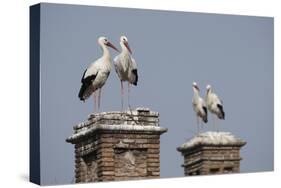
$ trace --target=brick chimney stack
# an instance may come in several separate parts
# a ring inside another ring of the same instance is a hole
[[[154,178],[160,177],[160,135],[168,130],[159,126],[159,113],[153,112],[146,108],[137,108],[137,110],[121,112],[104,112],[90,115],[87,121],[81,123],[74,127],[74,134],[65,140],[75,145],[75,183],[82,182],[109,181]]]
[[[181,166],[184,168],[184,172],[185,176],[202,175],[214,174],[233,173],[240,173],[240,160],[243,160],[240,156],[240,151],[241,147],[247,143],[228,132],[206,132],[198,135],[194,137],[190,140],[176,149],[183,155],[184,159],[184,164]]]

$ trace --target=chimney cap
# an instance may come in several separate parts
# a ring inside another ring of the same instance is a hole
[[[240,147],[246,144],[246,142],[239,138],[233,135],[232,133],[228,132],[210,132],[201,133],[192,138],[188,141],[177,148],[178,151],[182,151],[189,150],[197,146],[238,146]]]

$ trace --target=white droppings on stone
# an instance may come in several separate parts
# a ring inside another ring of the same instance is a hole
[[[241,139],[236,137],[232,134],[229,132],[204,132],[206,133],[201,133],[180,146],[179,149],[179,150],[191,148],[197,145],[243,145],[245,142]]]
[[[159,133],[166,132],[167,130],[167,128],[163,128],[158,126],[151,126],[133,125],[113,125],[97,124],[99,125],[94,125],[93,127],[86,129],[84,129],[73,135],[67,138],[67,141],[70,142],[74,140],[78,139],[87,135],[91,134],[97,130],[106,130],[115,131],[113,130],[120,131],[133,131],[140,132],[144,131],[153,132],[161,132]]]
[[[113,120],[118,120],[123,121],[123,124],[129,124],[134,125],[138,123],[144,122],[151,123],[155,123],[156,127],[159,123],[159,113],[157,112],[150,111],[150,108],[139,107],[133,110],[119,111],[113,111],[96,113],[90,114],[87,121],[77,124],[79,125],[74,126],[74,130],[81,129],[91,126],[91,124],[99,124],[100,121]],[[139,121],[141,122],[136,122]]]
[[[150,108],[139,107],[131,111],[130,109],[123,111],[118,111],[102,112],[98,113],[90,114],[85,122],[80,123],[74,127],[74,134],[70,137],[65,140],[68,142],[72,142],[85,136],[89,135],[93,133],[97,130],[121,131],[150,132],[155,132],[162,133],[168,130],[159,126],[159,113],[157,112],[150,111]]]
[[[134,110],[138,111],[149,112],[151,110],[149,108],[143,107],[139,107]]]

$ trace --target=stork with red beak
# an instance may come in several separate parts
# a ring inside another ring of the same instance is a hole
[[[194,94],[193,96],[192,103],[193,109],[196,114],[197,122],[197,128],[198,134],[200,130],[199,125],[199,117],[205,123],[209,122],[208,121],[207,115],[207,108],[205,102],[200,96],[199,94],[200,90],[196,82],[193,82],[192,86]]]
[[[122,50],[120,54],[114,58],[114,63],[116,72],[120,80],[121,84],[121,99],[122,111],[123,109],[123,99],[124,93],[123,82],[127,81],[128,83],[128,105],[130,109],[130,85],[132,84],[136,86],[138,81],[138,77],[137,66],[136,62],[132,56],[132,52],[128,42],[128,40],[126,36],[121,36],[120,39],[120,45]]]
[[[111,56],[108,47],[110,47],[119,52],[117,48],[105,37],[99,37],[98,42],[98,43],[103,51],[103,56],[98,59],[95,62],[91,63],[89,67],[85,70],[81,80],[82,85],[81,86],[78,96],[80,100],[84,101],[87,99],[94,93],[94,94],[95,112],[96,110],[96,103],[98,103],[98,109],[100,108],[101,92],[102,87],[103,87],[107,80],[112,68],[111,61]],[[96,96],[96,92],[98,92],[98,102],[95,101],[97,101]]]

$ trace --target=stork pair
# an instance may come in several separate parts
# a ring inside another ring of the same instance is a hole
[[[84,101],[90,97],[93,93],[94,97],[95,110],[96,112],[96,103],[98,106],[98,110],[100,107],[101,95],[101,91],[109,76],[112,68],[112,61],[110,53],[108,46],[119,52],[119,50],[105,37],[99,37],[98,42],[103,52],[102,56],[94,62],[90,64],[90,66],[85,70],[81,80],[81,87],[78,96],[80,100]],[[122,50],[119,55],[114,58],[115,69],[117,73],[121,83],[121,96],[122,110],[123,108],[123,94],[124,96],[123,87],[123,82],[126,81],[128,82],[128,103],[130,107],[129,100],[130,84],[137,85],[138,80],[137,67],[135,60],[131,56],[132,52],[129,46],[128,39],[124,36],[120,36],[120,45]]]
[[[225,119],[225,115],[222,102],[219,98],[213,91],[211,85],[207,85],[206,89],[207,89],[205,100],[201,98],[199,94],[200,90],[196,82],[193,82],[193,86],[192,84],[194,94],[193,97],[192,102],[193,110],[195,111],[197,119],[197,130],[199,134],[199,124],[202,121],[206,123],[208,122],[208,111],[210,112],[219,119]],[[215,125],[215,116],[214,118],[214,127]]]

